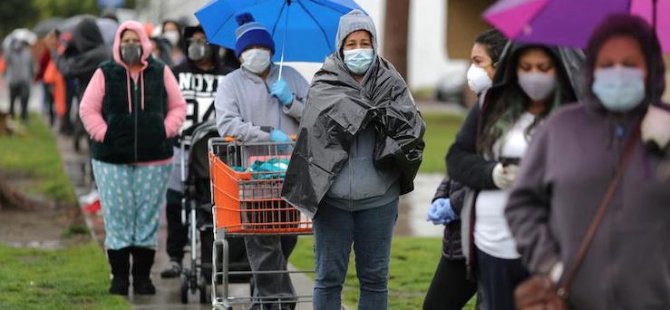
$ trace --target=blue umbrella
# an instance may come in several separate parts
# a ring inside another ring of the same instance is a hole
[[[238,26],[235,17],[244,12],[252,13],[256,21],[267,27],[273,38],[277,50],[281,49],[281,53],[275,53],[273,61],[282,61],[323,62],[326,56],[332,53],[335,49],[336,35],[340,17],[354,9],[362,9],[352,0],[213,0],[194,13],[205,31],[209,42],[234,49],[236,40],[235,31]]]

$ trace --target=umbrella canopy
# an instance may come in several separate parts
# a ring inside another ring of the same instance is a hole
[[[81,14],[83,15],[79,15],[73,16],[62,21],[57,27],[58,30],[63,33],[72,32],[75,28],[83,19],[88,18],[96,19],[96,17],[92,15],[86,14]]]
[[[577,47],[586,48],[590,35],[606,16],[613,14],[633,14],[638,15],[655,25],[658,37],[660,41],[664,52],[670,53],[670,0],[500,0],[484,12],[484,19],[502,32],[508,37],[517,41]]]
[[[36,34],[29,30],[25,28],[19,28],[14,30],[5,38],[5,39],[3,44],[5,48],[9,46],[7,45],[13,40],[15,40],[22,41],[31,45],[36,44],[34,43],[38,40]]]
[[[38,37],[42,37],[46,36],[49,32],[57,28],[60,23],[62,23],[63,19],[61,18],[55,17],[57,18],[50,18],[42,21],[37,24],[33,29],[33,30],[36,34]]]
[[[353,0],[213,0],[197,11],[195,15],[203,27],[209,41],[215,44],[234,49],[236,41],[235,31],[238,26],[235,17],[241,13],[248,12],[252,14],[256,21],[267,27],[273,38],[277,51],[273,57],[275,61],[281,60],[282,53],[285,61],[321,62],[335,50],[335,41],[340,17],[354,9],[361,9]]]

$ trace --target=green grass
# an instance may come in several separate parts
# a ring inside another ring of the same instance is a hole
[[[0,310],[24,309],[130,309],[129,303],[121,297],[111,295],[107,292],[108,286],[108,272],[103,254],[97,244],[91,242],[86,244],[74,246],[59,250],[19,249],[0,245],[0,295]]]
[[[441,253],[441,238],[413,237],[395,237],[392,244],[390,269],[389,290],[389,309],[421,309],[424,297],[430,284]],[[297,268],[303,270],[314,270],[313,237],[300,237],[298,244],[290,258],[290,262]],[[358,285],[352,252],[343,292],[343,302],[354,310],[358,300]],[[474,309],[474,302],[472,301],[463,309]]]
[[[422,114],[426,123],[426,131],[424,137],[426,145],[422,164],[420,168],[420,172],[425,173],[445,173],[445,156],[449,147],[453,142],[456,134],[463,120],[463,116],[442,112],[430,112]]]
[[[109,283],[107,262],[102,251],[95,242],[91,241],[82,244],[65,243],[69,245],[62,249],[52,250],[10,247],[0,244],[0,310],[28,309],[130,309],[128,302],[121,297],[111,295],[107,292]],[[64,171],[55,140],[49,129],[36,114],[32,116],[19,135],[0,137],[0,170],[5,177],[18,179],[18,190],[41,195],[49,199],[71,204],[76,202],[74,191]],[[63,239],[89,233],[85,226],[76,223],[64,228]]]
[[[27,174],[35,181],[35,186],[29,186],[20,190],[42,195],[48,198],[67,203],[75,203],[77,200],[61,163],[61,158],[51,131],[36,114],[31,114],[29,121],[25,126],[25,132],[16,135],[0,137],[0,170],[8,174],[16,173]]]

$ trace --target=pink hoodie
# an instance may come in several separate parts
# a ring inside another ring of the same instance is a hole
[[[144,85],[143,72],[148,64],[148,58],[151,54],[151,44],[140,23],[133,21],[127,21],[120,25],[116,33],[113,48],[113,58],[116,63],[126,68],[128,93],[128,111],[132,113],[132,106],[130,96],[130,81],[137,83],[139,78],[141,93],[141,104],[140,109],[144,109]],[[105,78],[101,69],[97,69],[90,81],[81,101],[79,112],[85,128],[94,141],[103,142],[108,126],[102,116],[102,106],[105,93]],[[164,85],[167,95],[168,111],[164,121],[166,137],[173,137],[177,135],[186,115],[186,104],[181,94],[177,81],[169,67],[165,66],[164,74]],[[131,72],[125,63],[121,59],[120,50],[121,34],[126,30],[135,31],[139,36],[143,51],[141,59],[142,69],[138,72]]]

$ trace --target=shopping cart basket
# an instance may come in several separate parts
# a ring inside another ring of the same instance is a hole
[[[277,296],[255,297],[229,297],[228,278],[233,275],[261,273],[265,274],[294,273],[300,271],[288,271],[284,270],[270,271],[233,272],[218,266],[219,262],[225,267],[229,264],[227,236],[274,235],[289,235],[312,234],[312,220],[281,198],[281,191],[288,163],[293,146],[292,142],[285,143],[265,142],[246,143],[224,138],[214,138],[209,140],[209,153],[212,201],[214,202],[214,239],[212,289],[212,303],[215,309],[232,309],[232,305],[249,305],[253,303],[263,304],[263,299],[276,301]],[[293,296],[285,301],[292,303],[311,301],[311,296]],[[217,284],[217,279],[222,279],[221,296]],[[223,257],[218,258],[219,247]]]

